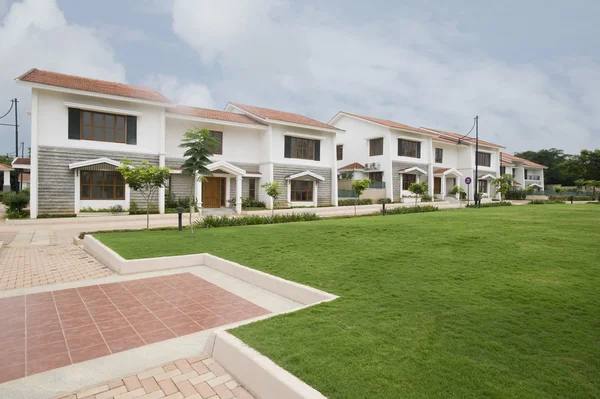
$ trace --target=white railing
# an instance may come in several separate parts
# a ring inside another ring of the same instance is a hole
[[[528,175],[525,180],[538,181],[542,180],[541,179],[541,176],[532,175]]]

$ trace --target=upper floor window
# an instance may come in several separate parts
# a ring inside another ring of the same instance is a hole
[[[490,167],[491,165],[491,155],[490,153],[486,153],[478,152],[476,157],[478,166],[483,166]]]
[[[373,139],[369,140],[369,155],[372,156],[376,156],[383,155],[383,138],[379,138],[377,139]]]
[[[309,139],[287,136],[285,136],[284,158],[291,158],[320,161],[320,140]]]
[[[421,142],[405,140],[400,138],[398,141],[398,155],[401,156],[417,158],[421,158]]]
[[[338,161],[343,159],[343,145],[337,145],[336,150],[336,160],[338,160]]]
[[[112,114],[88,111],[82,111],[80,136],[82,140],[106,141],[109,142],[125,143],[126,137],[126,116]]]
[[[210,149],[213,155],[222,155],[223,147],[223,132],[217,131],[210,131],[210,137],[212,137],[216,142],[216,144],[211,148]]]
[[[123,143],[135,145],[137,142],[137,116],[123,115],[84,110],[73,108],[68,108],[68,138],[72,140],[85,140],[118,143]]]
[[[85,200],[125,200],[125,182],[122,176],[119,172],[111,171],[90,171],[82,170],[80,177],[80,199]]]
[[[442,163],[443,161],[443,149],[441,148],[436,148],[435,151],[435,162],[438,163]]]

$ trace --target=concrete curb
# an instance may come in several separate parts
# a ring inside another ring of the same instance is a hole
[[[214,341],[209,340],[204,352],[208,352],[212,347],[212,357],[257,398],[266,399],[325,399],[325,396],[266,357],[250,347],[234,336],[224,331],[213,333]]]
[[[2,250],[4,243],[3,241],[0,241],[0,252]]]

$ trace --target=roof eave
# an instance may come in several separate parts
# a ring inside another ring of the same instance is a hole
[[[208,118],[172,113],[167,112],[165,115],[166,118],[185,120],[208,123],[219,124],[229,126],[249,128],[261,130],[267,130],[269,126],[262,124],[257,124],[237,122],[228,121],[217,119]]]
[[[97,97],[114,100],[130,102],[161,107],[173,107],[177,104],[148,100],[140,99],[132,97],[119,96],[95,92],[50,85],[19,80],[18,78],[14,81],[19,85],[39,89],[67,93],[82,95],[92,97]]]

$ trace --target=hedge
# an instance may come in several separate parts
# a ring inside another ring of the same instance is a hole
[[[272,224],[319,220],[322,218],[314,213],[301,213],[299,214],[273,215],[272,216],[248,215],[239,217],[215,216],[206,216],[202,219],[195,222],[195,226],[203,228],[227,227],[253,225]]]
[[[417,206],[405,207],[399,207],[390,209],[386,209],[386,215],[388,214],[392,215],[399,214],[405,214],[418,213],[438,211],[439,209],[438,207],[430,205],[425,205],[421,206]]]
[[[535,205],[546,204],[565,204],[565,202],[561,200],[532,200],[528,203],[531,204]]]
[[[548,199],[554,201],[570,201],[572,197],[568,196],[549,196]],[[592,201],[594,197],[588,196],[573,196],[573,200],[576,201]]]
[[[364,198],[366,199],[358,199],[358,202],[354,199],[348,199],[338,200],[338,206],[346,206],[363,205],[370,205],[373,203],[372,199],[368,198]]]
[[[481,203],[479,206],[479,208],[500,207],[501,206],[510,206],[514,205],[510,202],[504,201],[497,201],[499,202]],[[469,208],[477,208],[477,204],[470,204],[465,207]]]

